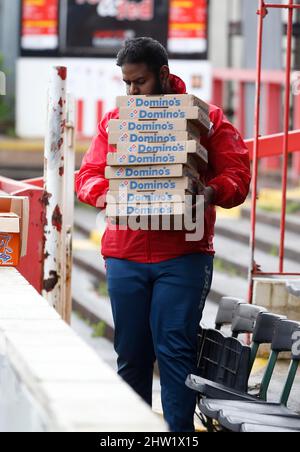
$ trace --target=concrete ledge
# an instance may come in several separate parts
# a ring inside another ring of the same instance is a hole
[[[264,307],[273,313],[287,316],[291,320],[300,321],[300,298],[289,292],[288,288],[292,281],[291,279],[275,278],[254,278],[254,284],[253,303]]]
[[[98,357],[59,317],[57,313],[47,303],[21,276],[16,270],[0,268],[0,285],[1,289],[0,314],[0,431],[11,431],[114,432],[118,431],[129,432],[166,432],[167,428],[164,422],[104,363]]]

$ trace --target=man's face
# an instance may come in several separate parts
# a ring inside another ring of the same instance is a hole
[[[136,64],[131,64],[127,63],[122,66],[123,79],[126,84],[127,95],[147,95],[162,94],[163,92],[162,84],[160,80],[160,76],[151,71],[146,64],[142,63]]]

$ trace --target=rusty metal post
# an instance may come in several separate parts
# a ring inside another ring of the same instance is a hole
[[[223,105],[224,87],[224,81],[216,78],[214,78],[213,81],[213,95],[212,102],[214,105],[221,106]]]
[[[66,85],[67,69],[64,67],[56,67],[52,69],[49,91],[47,126],[45,141],[44,184],[45,193],[44,202],[46,205],[46,215],[44,232],[45,234],[43,295],[54,308],[64,317],[63,301],[62,297],[63,273],[61,260],[63,245],[62,236],[64,180],[63,176],[65,171],[64,152],[64,147],[66,123]]]
[[[257,34],[257,55],[256,78],[256,87],[255,110],[254,138],[253,161],[252,191],[251,208],[251,220],[250,243],[250,260],[248,280],[249,284],[248,297],[248,302],[252,304],[253,288],[253,276],[256,270],[255,256],[256,234],[256,213],[258,194],[258,156],[259,146],[260,124],[261,91],[262,81],[262,53],[263,31],[263,27],[264,19],[267,15],[267,11],[263,0],[259,0],[259,8],[257,12],[258,16],[259,16]]]
[[[74,199],[75,167],[75,100],[69,93],[67,96],[67,108],[66,131],[66,141],[64,151],[64,160],[65,164],[64,183],[63,216],[63,232],[62,239],[63,243],[62,250],[62,295],[63,317],[66,322],[70,324],[71,320],[72,304],[72,290],[71,286],[72,278],[72,246],[74,215]]]
[[[299,83],[298,81],[296,88],[295,86],[294,101],[294,130],[300,129],[300,73],[299,76]],[[300,144],[299,146],[299,151],[293,155],[293,161],[292,176],[294,181],[297,182],[299,181],[300,171]]]
[[[299,35],[295,37],[294,60],[294,68],[296,72],[296,76],[297,78],[294,82],[294,93],[293,91],[294,97],[294,129],[300,129],[300,68],[300,37]],[[293,156],[292,173],[293,180],[297,183],[299,181],[300,171],[300,145],[299,147],[299,151]],[[298,28],[300,25],[300,9],[296,9],[295,14],[295,22]],[[295,3],[300,6],[300,0],[296,0]]]
[[[282,99],[282,89],[279,84],[269,83],[265,83],[265,109],[264,113],[265,117],[265,127],[264,134],[267,135],[278,133],[282,130],[281,121]],[[280,170],[281,166],[281,159],[278,157],[270,157],[263,160],[262,163],[262,168],[266,171],[273,171]]]
[[[280,237],[279,260],[279,272],[284,273],[285,244],[286,211],[287,195],[288,169],[288,149],[290,112],[291,80],[292,49],[293,16],[293,0],[289,0],[288,4],[289,8],[288,13],[287,41],[286,60],[286,75],[285,90],[284,113],[284,129],[283,152],[282,186],[282,205],[281,216]]]
[[[243,82],[239,82],[238,87],[238,99],[236,115],[237,115],[237,119],[238,129],[243,137],[247,136],[246,135],[246,84]]]

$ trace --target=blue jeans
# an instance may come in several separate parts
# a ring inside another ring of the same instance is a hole
[[[205,302],[211,286],[213,267],[213,257],[205,254],[191,254],[154,264],[143,264],[121,259],[106,258],[108,287],[115,325],[115,347],[118,357],[118,373],[150,406],[152,402],[153,369],[156,358],[159,366],[163,409],[165,418],[172,432],[185,432],[194,431],[193,420],[196,402],[196,393],[185,386],[185,381],[188,374],[196,372],[197,342],[197,334]]]

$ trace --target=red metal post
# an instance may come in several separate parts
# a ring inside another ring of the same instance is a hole
[[[216,78],[213,81],[213,94],[212,103],[217,106],[221,107],[223,105],[224,87],[224,81],[220,79]]]
[[[283,133],[279,133],[281,134],[276,134],[267,136],[263,136],[259,138],[259,147],[258,158],[270,157],[274,156],[278,156],[282,155],[282,151]],[[299,152],[300,134],[300,130],[289,131],[289,138],[288,149],[289,153],[294,153]],[[250,159],[253,159],[254,149],[254,139],[250,139],[245,141],[249,150],[250,154]]]
[[[294,88],[294,129],[300,129],[300,78],[299,78],[296,83],[297,83]],[[297,182],[299,181],[300,171],[300,140],[299,143],[299,147],[298,152],[293,155],[293,167],[292,165],[293,170],[292,175],[294,180]]]
[[[98,100],[97,103],[97,118],[96,129],[97,131],[97,127],[101,120],[103,116],[103,102],[102,100]]]
[[[266,107],[265,114],[265,134],[268,135],[279,133],[282,129],[281,130],[280,116],[282,108],[281,95],[282,90],[280,85],[272,83],[266,83],[265,88],[265,103]],[[262,165],[265,170],[275,171],[281,169],[281,159],[277,157],[270,157],[262,162]]]
[[[79,136],[83,135],[83,126],[84,108],[84,101],[80,99],[78,100],[77,101],[77,107],[76,109],[77,113],[76,124],[76,130]]]
[[[258,153],[260,129],[260,113],[261,91],[262,54],[263,23],[263,21],[267,13],[264,2],[263,0],[259,0],[259,10],[256,12],[259,16],[257,36],[257,55],[256,78],[256,87],[255,110],[254,140],[253,159],[252,193],[251,206],[251,221],[250,244],[250,254],[249,277],[249,286],[248,299],[249,303],[252,303],[253,289],[253,275],[255,271],[255,254],[256,226],[256,214],[258,190],[257,182],[258,176]]]
[[[290,8],[288,12],[287,42],[286,67],[285,99],[284,118],[284,130],[283,153],[282,187],[282,204],[281,225],[280,238],[279,261],[279,272],[284,272],[285,241],[286,212],[287,190],[288,162],[288,135],[289,129],[290,107],[291,81],[291,70],[292,48],[293,15],[293,8]],[[289,0],[289,7],[293,6],[293,0]]]
[[[242,80],[238,85],[238,102],[236,116],[237,114],[237,126],[242,136],[245,137],[246,133],[246,115],[245,94],[245,84]]]

